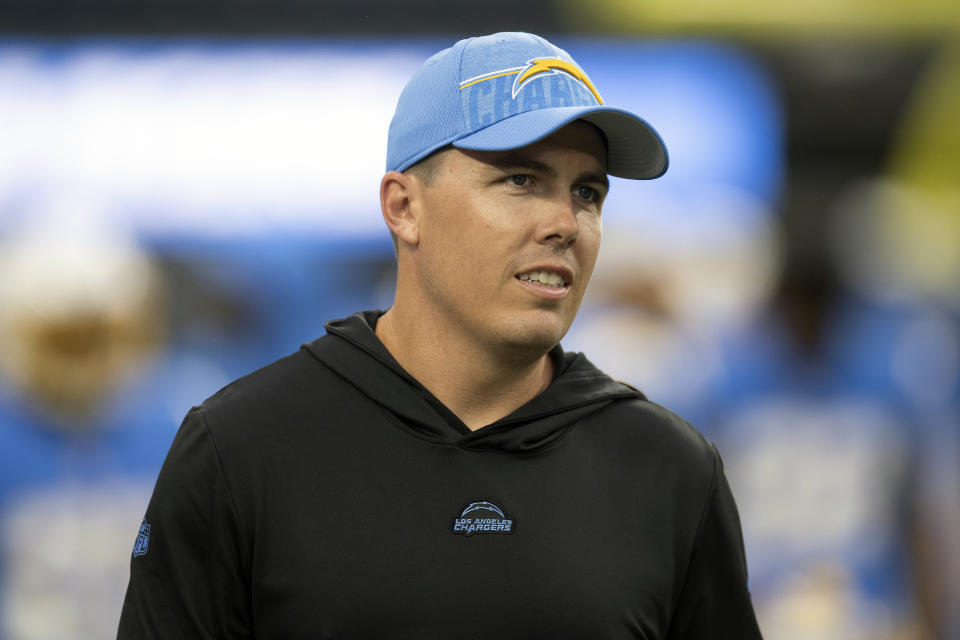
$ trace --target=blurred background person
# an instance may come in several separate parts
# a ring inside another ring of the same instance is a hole
[[[157,351],[164,344],[166,328],[163,292],[156,268],[146,254],[119,233],[68,217],[28,223],[0,238],[0,636],[9,639],[107,637],[112,629],[126,569],[129,523],[141,510],[175,427],[154,388]],[[71,213],[80,213],[84,203],[73,199],[66,205]]]

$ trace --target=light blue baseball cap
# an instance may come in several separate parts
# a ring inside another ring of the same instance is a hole
[[[568,53],[536,35],[522,32],[505,32],[462,40],[430,57],[413,76],[402,91],[389,129],[386,170],[403,171],[437,150],[451,144],[458,148],[489,151],[514,149],[534,143],[575,120],[585,120],[597,126],[606,136],[608,149],[608,174],[633,179],[653,179],[665,174],[668,164],[667,150],[658,133],[642,118],[628,110],[605,105],[590,79]]]

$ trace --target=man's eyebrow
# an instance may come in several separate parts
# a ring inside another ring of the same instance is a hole
[[[605,190],[609,190],[610,184],[608,176],[604,173],[587,172],[583,174],[578,178],[578,182],[595,182],[601,184]]]
[[[527,169],[553,177],[557,176],[559,172],[555,167],[541,161],[519,153],[508,153],[489,162],[489,164],[500,169],[519,168]],[[609,179],[605,173],[586,172],[577,177],[577,182],[595,182],[601,184],[605,189],[609,190]]]
[[[554,167],[548,164],[525,155],[513,152],[496,158],[489,162],[492,166],[502,169],[515,168],[522,168],[527,169],[553,177],[558,176],[558,170]]]

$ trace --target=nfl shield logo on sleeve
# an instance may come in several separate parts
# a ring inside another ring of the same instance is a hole
[[[138,557],[143,556],[147,553],[148,549],[151,526],[147,521],[146,518],[144,518],[139,530],[133,549],[133,556]]]

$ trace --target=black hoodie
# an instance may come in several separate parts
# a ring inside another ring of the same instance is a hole
[[[747,589],[745,564],[738,516],[716,450],[684,421],[598,370],[584,356],[553,349],[556,377],[545,391],[505,418],[472,432],[394,360],[372,331],[380,312],[369,312],[327,324],[328,334],[290,356],[233,383],[188,414],[167,456],[135,545],[118,638],[447,638],[728,638],[742,640],[760,638]]]

